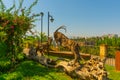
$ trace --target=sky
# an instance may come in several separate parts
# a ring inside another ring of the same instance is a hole
[[[50,35],[54,34],[53,33],[59,26],[64,25],[66,26],[67,30],[66,34],[63,30],[59,30],[62,32],[66,35],[69,36],[89,37],[94,36],[101,36],[107,34],[116,34],[120,35],[120,0],[39,0],[37,5],[35,6],[34,7],[32,11],[34,12],[32,13],[37,13],[44,12],[43,21],[43,30],[47,35],[47,31],[48,21],[47,23],[48,12],[53,16],[54,20],[54,22],[52,23],[50,23]],[[40,20],[36,22],[35,21],[36,27],[34,28],[38,31],[41,31],[41,25]],[[31,5],[34,0],[24,0],[24,4],[23,5],[27,7]],[[13,0],[3,0],[3,1],[7,6],[8,7],[12,5]],[[15,0],[16,2],[19,0]]]

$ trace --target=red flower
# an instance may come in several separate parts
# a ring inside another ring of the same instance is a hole
[[[14,29],[14,26],[11,26],[11,29]]]

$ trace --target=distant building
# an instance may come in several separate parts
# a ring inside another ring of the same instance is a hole
[[[107,35],[103,35],[102,38],[106,37],[111,38],[118,38],[118,34],[109,34]]]
[[[108,34],[108,37],[111,38],[118,38],[118,35],[116,34]]]

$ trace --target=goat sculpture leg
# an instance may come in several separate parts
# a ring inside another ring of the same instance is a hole
[[[74,59],[71,61],[70,61],[69,65],[76,65],[74,64],[79,63],[80,57],[79,51],[79,47],[78,43],[74,41],[69,39],[64,39],[63,37],[62,42],[62,46],[67,48],[70,49],[74,56]]]
[[[55,40],[56,44],[56,50],[59,51],[59,48],[60,44],[58,40]]]
[[[79,63],[80,58],[79,49],[79,45],[78,44],[74,42],[73,44],[75,45],[71,46],[71,50],[74,56],[74,58],[72,62],[72,64],[70,61],[70,65],[76,65],[74,64]]]

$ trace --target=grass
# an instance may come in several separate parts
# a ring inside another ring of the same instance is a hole
[[[51,68],[44,67],[44,66],[36,62],[27,60],[25,61],[24,61],[17,65],[15,67],[13,70],[9,71],[8,72],[1,75],[0,76],[0,80],[22,80],[20,79],[25,80],[72,80],[72,78],[68,76],[64,73],[63,72],[59,72],[58,70]]]
[[[111,80],[120,80],[120,71],[116,71],[115,68],[115,67],[107,65],[105,67],[108,72],[108,78]]]

